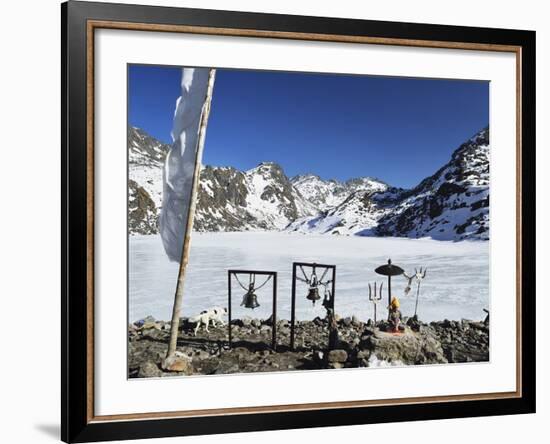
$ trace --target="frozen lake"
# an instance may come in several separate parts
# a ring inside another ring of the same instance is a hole
[[[484,318],[483,308],[489,308],[489,242],[477,241],[450,242],[425,239],[381,238],[348,236],[308,235],[272,232],[246,232],[242,233],[193,233],[189,264],[186,275],[182,316],[192,316],[212,306],[227,306],[227,269],[258,269],[278,272],[278,317],[290,319],[292,261],[336,264],[336,287],[335,310],[342,316],[356,315],[363,320],[373,317],[373,306],[368,300],[368,283],[384,282],[384,297],[378,308],[379,318],[387,299],[387,278],[376,274],[373,269],[387,262],[388,258],[411,274],[415,267],[428,267],[428,272],[421,286],[418,314],[423,321],[466,318],[479,320]],[[177,275],[178,264],[170,262],[165,255],[160,237],[156,236],[129,236],[129,320],[134,321],[150,315],[163,320],[170,320]],[[244,291],[236,284],[233,288],[233,318],[248,316],[264,318],[271,314],[271,288],[269,283],[257,292],[260,306],[253,311],[239,306]],[[314,307],[305,297],[308,290],[305,284],[297,283],[297,319],[309,319],[326,314],[319,301]],[[414,314],[416,287],[405,297],[403,291],[407,282],[403,276],[392,278],[392,293],[400,299],[403,316]]]

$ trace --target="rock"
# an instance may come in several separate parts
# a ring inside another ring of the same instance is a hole
[[[366,337],[373,335],[375,332],[375,327],[373,326],[368,326],[368,323],[363,330],[361,334],[362,339],[366,339]]]
[[[239,362],[248,362],[256,359],[259,355],[257,357],[255,353],[249,351],[247,348],[243,347],[238,347],[234,349],[233,348],[233,353],[237,358]]]
[[[330,362],[327,367],[330,369],[339,369],[344,368],[344,363],[340,362]]]
[[[352,317],[352,325],[356,327],[360,327],[364,324],[354,315]]]
[[[169,372],[182,372],[190,376],[193,372],[192,360],[186,355],[180,352],[176,352],[175,355],[165,359],[162,364],[163,370]]]
[[[278,329],[278,334],[282,336],[289,336],[290,334],[290,328],[285,327]]]
[[[155,322],[155,318],[153,316],[149,315],[142,319],[135,322],[134,324],[139,327],[143,326],[146,323],[153,323]]]
[[[244,318],[241,320],[243,328],[244,327],[250,327],[252,324],[252,320],[249,318]]]
[[[258,319],[253,319],[251,322],[252,325],[257,328],[260,328],[262,325],[261,321]]]
[[[206,359],[210,357],[210,353],[206,351],[202,350],[196,350],[195,353],[194,357],[198,359]]]
[[[337,349],[329,351],[328,356],[328,361],[331,363],[342,363],[346,361],[348,357],[348,352],[347,354],[346,350],[340,349]]]
[[[231,362],[221,361],[223,362],[220,362],[218,367],[216,371],[216,374],[228,374],[239,373],[240,371],[238,364],[234,364]]]
[[[142,332],[142,336],[150,338],[156,340],[160,340],[164,338],[166,333],[157,328],[152,327],[154,328],[143,329]]]
[[[147,361],[141,365],[138,372],[138,377],[141,378],[147,378],[158,377],[162,376],[162,372],[157,365],[157,364],[151,361]]]
[[[347,327],[349,327],[352,323],[352,319],[351,317],[347,317],[343,319],[342,323]]]
[[[195,373],[204,374],[208,375],[216,373],[219,367],[219,359],[215,358],[209,358],[199,362],[195,366]]]
[[[406,325],[410,327],[413,331],[420,331],[420,322],[419,322],[417,317],[413,316],[407,320]]]
[[[331,347],[331,350],[335,350],[340,349],[345,351],[349,354],[354,348],[355,347],[353,344],[346,340],[339,339],[334,347]]]
[[[325,322],[323,319],[318,316],[314,318],[312,322],[316,325],[319,326],[323,326]]]
[[[380,321],[379,322],[378,326],[380,331],[389,332],[393,331],[393,324],[390,324],[390,323],[387,319]]]
[[[374,335],[369,337],[365,345],[368,350],[380,360],[391,362],[401,362],[406,365],[417,364],[425,364],[444,363],[448,362],[440,343],[434,333],[430,331],[424,334],[414,332],[408,329],[404,334],[396,335],[379,331],[376,331]]]
[[[476,322],[472,322],[469,324],[471,328],[472,328],[483,331],[484,332],[488,331],[488,327],[485,323],[477,321]]]

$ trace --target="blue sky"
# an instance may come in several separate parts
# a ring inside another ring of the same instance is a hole
[[[214,166],[232,166],[241,170],[252,168],[262,161],[278,162],[289,177],[297,174],[314,173],[325,179],[345,180],[354,177],[375,176],[395,186],[411,187],[446,163],[454,149],[489,123],[489,82],[274,72],[217,69],[212,108],[207,133],[203,162]],[[140,127],[162,142],[171,142],[170,133],[175,102],[179,94],[180,68],[132,65],[129,69],[129,98],[128,117],[130,125]]]

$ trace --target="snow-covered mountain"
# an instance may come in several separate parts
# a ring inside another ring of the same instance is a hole
[[[170,145],[164,144],[155,139],[139,128],[131,127],[128,130],[128,154],[129,168],[128,199],[129,211],[128,218],[129,232],[133,234],[154,234],[158,233],[157,223],[160,212],[160,208],[162,200],[162,166]]]
[[[353,179],[343,182],[332,180],[323,180],[314,175],[295,176],[291,181],[301,194],[315,204],[320,211],[312,217],[303,217],[296,220],[289,225],[285,230],[306,233],[354,234],[357,232],[374,227],[382,214],[380,209],[370,201],[369,196],[377,192],[384,192],[390,188],[387,184],[377,179],[368,177]]]
[[[322,211],[317,215],[298,219],[288,226],[285,230],[306,233],[348,234],[369,236],[426,237],[443,240],[489,239],[489,129],[485,128],[459,147],[452,155],[451,160],[433,175],[425,179],[411,190],[406,190],[390,187],[380,182],[374,182],[374,186],[363,186],[351,191],[345,200]],[[314,179],[308,179],[306,188],[315,198],[326,190],[320,186],[310,186]],[[340,196],[341,187],[335,187]]]
[[[201,170],[198,199],[193,230],[202,231],[282,230],[291,222],[298,218],[318,213],[316,207],[301,195],[299,191],[294,187],[279,165],[269,162],[265,162],[252,169],[242,172],[230,167],[220,167],[204,166]],[[170,146],[159,142],[138,128],[130,128],[128,132],[129,167],[129,216],[128,221],[130,234],[158,234],[158,221],[162,200],[162,165]]]
[[[384,190],[389,186],[380,180],[367,177],[363,178],[351,179],[345,182],[333,180],[322,180],[319,176],[311,174],[295,176],[291,179],[291,183],[297,188],[301,195],[313,204],[321,211],[338,206],[348,198],[353,193],[357,191],[369,191]]]
[[[205,166],[201,172],[197,207],[194,224],[194,231],[233,231],[256,230],[281,230],[297,218],[315,214],[316,209],[291,183],[279,165],[269,162],[265,162],[252,169],[242,172],[230,167],[217,167]]]
[[[451,160],[433,175],[423,180],[413,189],[403,194],[399,202],[377,222],[376,234],[384,236],[426,237],[449,240],[476,239],[489,240],[489,159],[490,153],[489,128],[485,128],[460,146],[452,155]]]
[[[294,232],[373,236],[427,237],[452,240],[489,239],[489,129],[485,128],[457,149],[448,163],[410,190],[392,187],[378,179],[366,177],[346,181],[324,180],[313,174],[300,175],[289,179],[278,164],[270,162],[264,162],[252,169],[243,172],[231,167],[204,166],[201,171],[197,207],[193,230],[205,231],[285,230]],[[157,141],[138,128],[130,128],[128,135],[129,163],[129,231],[133,234],[153,234],[158,232],[157,225],[162,199],[162,164],[169,147]]]

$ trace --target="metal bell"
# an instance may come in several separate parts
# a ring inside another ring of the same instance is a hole
[[[244,296],[241,305],[242,306],[244,305],[245,308],[249,308],[253,309],[259,307],[260,305],[257,300],[257,296],[255,293],[251,292],[247,292]]]
[[[306,297],[307,299],[312,301],[313,304],[320,299],[320,297],[318,287],[310,287],[308,291],[308,293]]]

